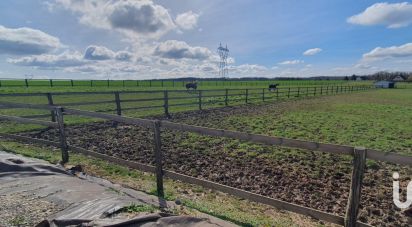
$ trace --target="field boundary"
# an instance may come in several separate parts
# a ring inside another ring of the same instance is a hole
[[[177,180],[210,188],[253,201],[263,203],[297,213],[313,217],[317,219],[326,221],[341,225],[350,226],[370,226],[363,223],[357,222],[357,215],[359,210],[361,187],[366,163],[366,159],[388,162],[401,165],[412,165],[412,156],[408,156],[389,153],[364,148],[340,145],[327,144],[301,140],[269,136],[195,126],[164,121],[124,117],[115,115],[94,112],[46,105],[40,106],[36,105],[0,102],[0,105],[4,108],[26,108],[55,109],[57,124],[51,125],[59,128],[60,139],[59,143],[50,141],[37,139],[15,135],[1,133],[0,136],[6,138],[55,146],[60,147],[62,151],[62,163],[68,162],[69,155],[68,150],[81,153],[124,165],[129,167],[156,174],[157,188],[158,195],[164,197],[163,181],[163,177],[168,177]],[[227,186],[163,169],[163,155],[161,145],[161,128],[186,132],[196,133],[201,135],[230,138],[256,143],[296,148],[313,151],[327,152],[342,155],[349,155],[353,157],[353,168],[351,184],[346,213],[345,218],[306,207],[300,206]],[[68,146],[66,140],[63,113],[103,119],[126,124],[138,125],[153,129],[154,133],[153,143],[155,154],[155,166],[124,160],[76,147]],[[4,120],[45,125],[37,120],[1,115],[0,119]]]
[[[191,83],[194,79],[185,79],[175,80],[169,79],[161,80],[112,80],[108,79],[104,80],[89,80],[57,79],[30,79],[0,78],[0,87],[27,87],[25,88],[33,87],[185,87],[186,83]],[[360,81],[340,80],[305,80],[301,79],[289,80],[276,79],[258,80],[224,79],[218,79],[216,80],[198,80],[197,83],[200,86],[265,86],[272,84],[280,83],[282,85],[290,85],[305,86],[318,84],[329,85],[340,85],[352,82],[358,82]]]
[[[34,96],[45,97],[45,104],[57,106],[86,106],[104,104],[114,104],[112,109],[101,110],[98,112],[116,112],[117,115],[122,115],[122,111],[132,110],[153,109],[162,109],[163,114],[168,118],[170,117],[170,107],[185,106],[196,106],[200,110],[204,109],[205,105],[221,103],[228,107],[230,102],[239,102],[247,104],[254,100],[260,102],[305,97],[312,97],[345,93],[349,93],[368,90],[377,88],[370,85],[346,86],[339,86],[303,87],[286,87],[280,88],[270,91],[266,88],[227,89],[197,90],[162,90],[158,91],[154,90],[146,91],[124,91],[102,92],[60,92],[38,93],[24,93],[0,94],[0,97],[27,97]],[[56,103],[53,97],[60,96],[75,96],[78,95],[93,95],[112,95],[112,100],[81,102]],[[122,99],[121,94],[156,94],[160,96],[156,98]],[[189,93],[192,97],[171,97],[171,93]],[[122,103],[142,103],[144,106],[132,107],[123,107]],[[28,118],[43,118],[48,116],[43,114],[41,115],[24,116]],[[149,105],[143,104],[148,101],[158,101],[159,103]],[[55,115],[52,111],[50,115],[52,122],[56,122]],[[220,92],[225,94],[220,94],[204,95],[208,92]],[[175,100],[187,100],[183,103],[170,103]],[[231,92],[238,92],[235,94],[229,92]]]

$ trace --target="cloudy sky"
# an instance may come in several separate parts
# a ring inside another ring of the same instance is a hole
[[[383,70],[392,71],[412,71],[412,2],[392,1],[385,2],[362,0],[240,0],[233,1],[221,0],[117,0],[51,0],[47,1],[29,0],[1,0],[0,5],[0,78],[19,78],[130,79],[169,78],[193,76],[204,77],[218,77],[217,48],[220,42],[230,48],[229,77],[261,76],[270,77],[301,77],[331,75],[344,75],[370,73]]]

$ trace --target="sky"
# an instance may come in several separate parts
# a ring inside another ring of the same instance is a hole
[[[52,0],[45,1],[32,0],[1,0],[0,5],[0,78],[28,78],[79,79],[155,79],[189,77],[219,77],[217,49],[220,43],[229,48],[228,77],[288,77],[343,76],[355,74],[368,74],[380,71],[412,71],[412,2],[402,1],[338,0],[200,0]]]

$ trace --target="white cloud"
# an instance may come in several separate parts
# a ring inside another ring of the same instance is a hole
[[[113,51],[103,46],[96,46],[92,45],[87,47],[84,56],[84,58],[90,60],[106,60],[114,58],[115,54]]]
[[[189,30],[195,28],[197,25],[199,14],[194,13],[191,11],[190,11],[177,15],[175,21],[179,28],[186,30]]]
[[[175,59],[185,59],[204,60],[209,58],[212,56],[212,52],[208,49],[203,47],[195,47],[189,46],[186,42],[174,40],[168,40],[159,44],[158,44],[153,53],[154,55],[159,56],[164,58]]]
[[[116,1],[108,1],[98,0],[90,1],[68,0],[57,0],[57,2],[66,9],[70,10],[79,14],[80,16],[79,21],[84,24],[94,27],[106,29],[116,29],[125,32],[126,35],[132,36],[158,38],[176,27],[167,9],[160,5],[156,4],[149,0],[135,1],[130,0]]]
[[[362,60],[373,60],[379,60],[389,58],[410,57],[412,57],[412,43],[407,43],[405,44],[400,46],[382,47],[377,47],[375,48],[371,51],[367,53],[363,54],[363,56]]]
[[[346,21],[353,24],[366,25],[384,25],[390,28],[395,28],[406,27],[412,23],[412,4],[406,2],[401,3],[378,3],[374,4],[361,13],[350,17]]]
[[[302,60],[289,60],[285,61],[278,63],[280,65],[294,65],[304,63],[304,61]]]
[[[46,69],[50,69],[70,67],[78,66],[83,65],[87,63],[83,58],[82,54],[78,52],[64,52],[64,53],[57,55],[46,54],[29,56],[15,59],[8,59],[7,62],[18,65],[25,66],[31,66]]]
[[[0,25],[0,54],[23,55],[34,55],[47,53],[62,47],[62,45],[58,38],[45,33],[39,30],[34,29],[25,27],[19,28],[7,28]]]
[[[320,48],[311,48],[313,49],[309,49],[304,52],[303,55],[308,56],[315,55],[322,51],[322,49]]]

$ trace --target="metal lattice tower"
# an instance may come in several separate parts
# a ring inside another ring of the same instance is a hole
[[[220,44],[217,50],[218,53],[220,58],[219,65],[219,77],[226,77],[228,74],[227,59],[229,54],[229,50],[226,44],[226,47],[223,47],[220,42]]]

